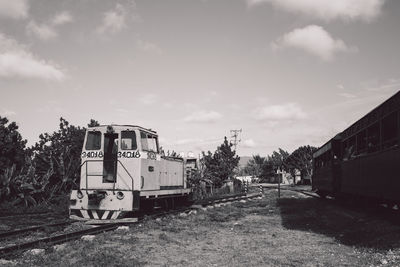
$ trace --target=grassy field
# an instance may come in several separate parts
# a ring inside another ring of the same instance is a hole
[[[400,225],[392,218],[387,218],[368,211],[343,206],[305,196],[300,193],[281,191],[281,200],[276,198],[277,192],[269,189],[262,200],[252,200],[245,203],[239,202],[198,212],[187,216],[169,216],[162,219],[145,221],[132,227],[128,230],[120,230],[99,235],[92,241],[81,240],[59,245],[43,254],[33,256],[27,253],[11,262],[1,262],[5,264],[15,264],[15,266],[400,266]]]

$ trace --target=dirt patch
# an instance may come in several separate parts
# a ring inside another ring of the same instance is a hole
[[[184,217],[176,216],[168,216],[160,220],[149,220],[132,226],[126,231],[115,231],[99,235],[92,241],[81,241],[69,242],[64,248],[49,250],[45,255],[25,256],[16,260],[19,266],[73,266],[159,266],[323,266],[399,266],[400,262],[399,226],[390,221],[365,213],[337,206],[292,192],[281,192],[282,198],[277,201],[275,192],[270,190],[262,200],[253,200],[242,203],[238,202],[228,205],[204,211],[199,210],[197,214]]]

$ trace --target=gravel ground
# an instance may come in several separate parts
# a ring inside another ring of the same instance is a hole
[[[78,240],[60,245],[34,255],[28,251],[21,257],[10,261],[0,260],[0,264],[14,266],[400,266],[400,224],[391,218],[387,218],[363,210],[346,207],[306,196],[299,193],[287,191],[281,192],[281,199],[276,200],[276,190],[268,190],[264,198],[243,202],[236,202],[232,204],[205,210],[198,210],[196,214],[172,216],[168,216],[161,219],[144,221],[139,224],[133,225],[127,230],[119,230],[98,235],[91,241]]]

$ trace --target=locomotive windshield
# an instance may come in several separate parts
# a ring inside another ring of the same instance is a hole
[[[136,135],[134,131],[121,131],[121,149],[124,150],[136,150],[137,148]]]
[[[101,147],[101,132],[99,131],[90,131],[92,132],[88,132],[87,137],[85,148],[87,150],[99,150]]]

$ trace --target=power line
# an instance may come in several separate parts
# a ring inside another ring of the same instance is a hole
[[[232,145],[233,143],[234,149],[236,152],[236,148],[239,142],[241,141],[240,136],[240,135],[242,131],[242,129],[238,130],[230,130],[231,136],[232,139],[233,137],[233,140],[231,140]]]

